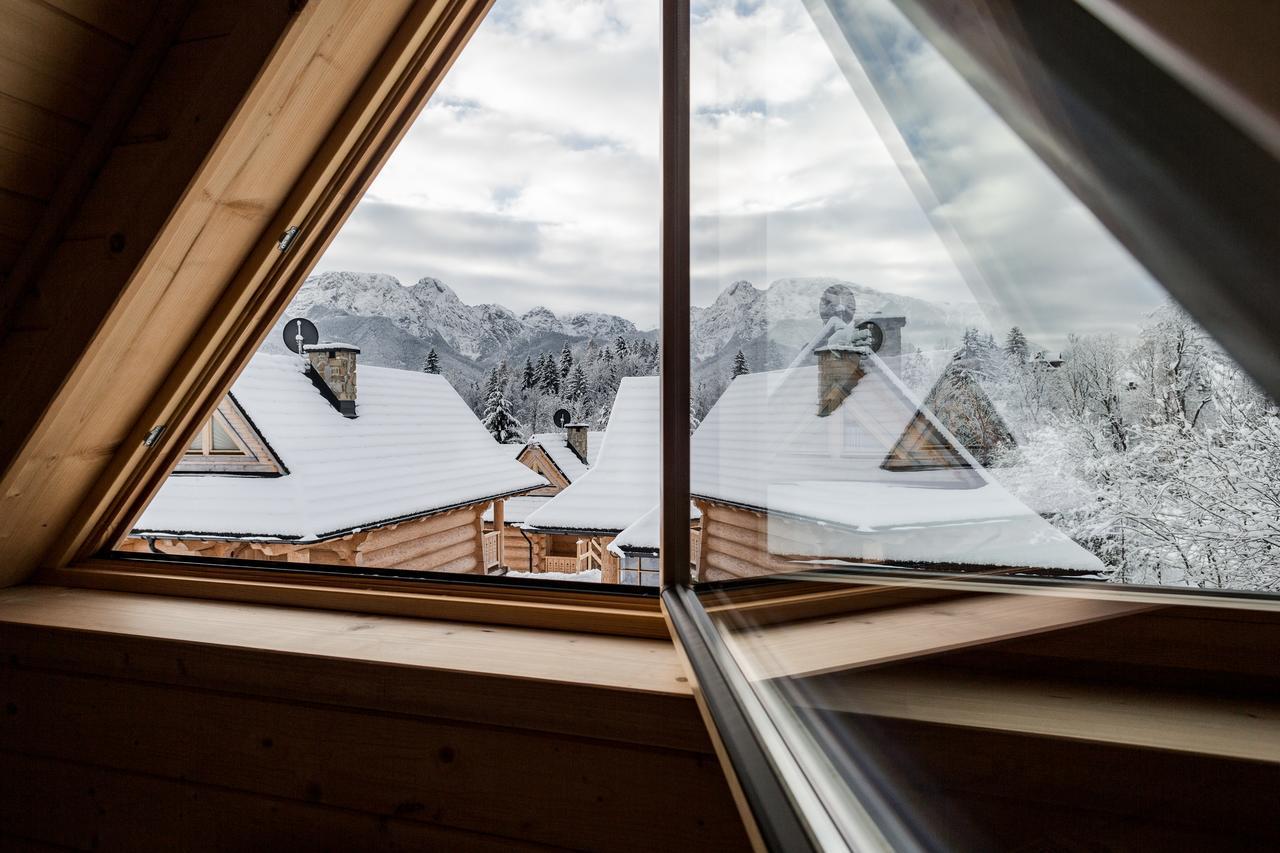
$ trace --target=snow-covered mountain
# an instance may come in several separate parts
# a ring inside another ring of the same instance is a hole
[[[459,356],[482,364],[552,346],[558,350],[567,338],[592,338],[611,340],[619,335],[637,337],[644,335],[631,322],[620,317],[594,312],[579,312],[559,316],[545,307],[536,307],[519,316],[501,304],[466,305],[448,285],[435,278],[423,278],[408,287],[391,275],[340,271],[323,273],[307,278],[288,310],[288,316],[329,317],[331,322],[321,332],[327,337],[334,337],[332,318],[336,315],[371,318],[386,318],[391,324],[411,336],[437,346],[443,344]],[[350,340],[363,348],[367,341]]]
[[[392,276],[378,273],[326,272],[308,278],[294,299],[285,317],[307,316],[320,325],[322,337],[347,341],[363,348],[366,362],[416,370],[428,350],[435,347],[445,366],[470,377],[503,357],[514,362],[588,338],[608,343],[619,336],[656,338],[654,331],[641,331],[629,320],[607,313],[581,312],[558,315],[546,307],[535,307],[520,315],[498,304],[466,305],[447,284],[428,276],[407,287]],[[707,307],[694,307],[692,320],[693,354],[699,371],[716,371],[742,349],[754,370],[785,366],[822,325],[817,309],[823,292],[833,284],[845,284],[857,295],[859,316],[881,314],[905,316],[904,344],[931,348],[943,342],[958,343],[965,327],[987,328],[987,323],[978,305],[943,303],[893,295],[859,284],[827,277],[780,279],[761,289],[746,281],[733,282]],[[278,330],[263,346],[272,351],[283,349]]]

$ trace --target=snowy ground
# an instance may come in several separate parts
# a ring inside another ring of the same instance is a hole
[[[550,572],[530,572],[508,571],[504,577],[529,578],[548,580],[554,580],[588,582],[601,582],[601,571],[597,569],[576,573]]]

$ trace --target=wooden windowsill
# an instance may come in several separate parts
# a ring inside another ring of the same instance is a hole
[[[404,616],[671,640],[656,596],[622,595],[571,588],[551,589],[492,584],[465,584],[292,572],[286,575],[252,567],[207,566],[178,562],[98,558],[60,569],[47,569],[37,574],[35,582],[48,585],[355,612],[392,616]]]
[[[666,709],[687,708],[693,694],[670,641],[474,623],[354,613],[29,584],[0,591],[0,636],[12,663],[40,669],[77,671],[308,701],[348,704],[401,713],[416,713],[503,725],[515,724],[566,733],[689,749],[704,749],[707,741],[695,714],[681,713],[668,730],[650,726],[638,732],[635,721]],[[583,713],[570,718],[544,711],[565,705],[537,699],[572,690]]]

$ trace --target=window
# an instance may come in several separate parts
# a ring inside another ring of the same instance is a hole
[[[1280,523],[1280,439],[1273,400],[1117,240],[1101,220],[892,3],[770,1],[756,4],[694,3],[691,20],[691,276],[693,376],[692,495],[707,531],[699,560],[701,581],[728,581],[829,564],[1012,573],[1184,588],[1280,592],[1276,553]]]
[[[617,1],[562,5],[530,0],[498,1],[217,410],[120,546],[128,551],[254,559],[369,571],[639,584],[639,574],[620,575],[620,554],[610,544],[657,504],[657,184],[657,6]],[[274,481],[236,475],[271,473]]]

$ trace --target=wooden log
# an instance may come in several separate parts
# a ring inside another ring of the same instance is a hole
[[[371,551],[389,547],[470,522],[472,515],[475,511],[474,506],[461,509],[368,530],[364,551]]]
[[[0,707],[18,707],[0,729],[0,749],[65,759],[137,773],[388,816],[397,815],[411,821],[580,849],[700,849],[723,841],[726,822],[738,823],[726,796],[707,798],[703,792],[724,789],[719,767],[709,756],[412,717],[378,714],[85,677],[19,671],[0,668]],[[521,791],[495,810],[494,791]],[[557,781],[551,785],[528,785],[534,773]]]
[[[392,546],[373,548],[368,547],[368,540],[360,550],[363,558],[362,565],[375,566],[393,566],[430,556],[433,551],[453,546],[463,542],[469,542],[475,535],[472,525],[466,523],[448,527],[439,527],[433,532],[423,533],[416,537],[404,539]]]

